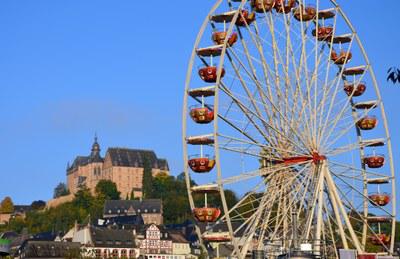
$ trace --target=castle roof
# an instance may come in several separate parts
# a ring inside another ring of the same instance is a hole
[[[113,166],[128,167],[134,167],[143,168],[145,158],[149,159],[150,166],[154,169],[169,170],[168,163],[166,159],[158,159],[154,151],[150,150],[133,149],[116,147],[108,148],[106,153],[106,157],[109,157]],[[67,170],[67,174],[76,169],[80,166],[84,166],[93,163],[103,163],[104,161],[100,154],[100,146],[97,141],[97,136],[96,136],[89,156],[77,156],[74,160],[71,166],[68,165]]]
[[[168,164],[166,160],[157,158],[155,152],[151,150],[144,150],[136,149],[122,148],[117,147],[113,148],[109,148],[107,151],[106,157],[109,156],[111,160],[112,166],[131,167],[137,167],[144,168],[144,162],[145,158],[149,159],[150,164],[152,168],[157,169],[168,170]]]

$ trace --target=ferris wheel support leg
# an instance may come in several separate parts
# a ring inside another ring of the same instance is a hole
[[[340,235],[343,243],[344,249],[348,249],[349,248],[345,233],[342,222],[340,219],[340,215],[337,203],[335,197],[330,189],[331,188],[328,188],[328,192],[330,197],[330,202],[332,206],[339,229]]]
[[[338,193],[337,189],[330,172],[326,165],[325,168],[325,175],[328,186],[328,189],[332,194],[338,206],[345,221],[346,226],[349,232],[354,245],[358,253],[364,252],[362,251],[361,245],[355,232],[347,215],[346,211]],[[341,219],[340,216],[337,220],[338,224],[341,220]]]
[[[315,235],[314,250],[318,253],[316,254],[320,255],[321,249],[321,235],[323,220],[323,203],[324,205],[323,199],[324,189],[325,167],[325,163],[321,164],[322,170],[320,170],[320,173],[318,187],[318,203],[317,218],[316,231]]]

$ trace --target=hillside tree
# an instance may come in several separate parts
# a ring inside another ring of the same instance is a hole
[[[152,171],[151,162],[148,156],[144,154],[143,159],[143,173],[142,188],[143,198],[148,199],[148,198],[152,198],[152,187],[153,189],[152,183],[153,179],[152,175]]]
[[[0,206],[0,213],[10,213],[14,212],[14,205],[12,199],[8,196],[1,201]]]

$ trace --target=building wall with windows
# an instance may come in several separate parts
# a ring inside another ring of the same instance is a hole
[[[122,199],[130,198],[132,191],[135,198],[142,198],[142,193],[143,171],[146,158],[151,167],[153,176],[160,174],[169,174],[168,162],[164,159],[158,159],[154,151],[148,150],[144,150],[124,148],[108,148],[104,158],[100,154],[100,146],[96,137],[89,156],[77,156],[74,160],[72,164],[67,166],[67,187],[71,194],[75,194],[81,187],[86,186],[94,193],[97,183],[101,180],[110,180],[115,183]]]

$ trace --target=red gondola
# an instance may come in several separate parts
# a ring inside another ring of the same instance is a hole
[[[214,222],[217,220],[221,213],[220,209],[216,208],[195,208],[193,211],[195,218],[200,222]]]
[[[383,166],[385,161],[385,157],[382,155],[372,155],[364,158],[364,163],[370,168],[379,168]]]
[[[333,27],[331,26],[322,26],[318,28],[318,33],[316,33],[316,29],[315,28],[312,32],[312,35],[317,37],[318,40],[322,41],[324,40],[329,41],[331,38],[333,34]]]
[[[316,9],[314,6],[310,6],[302,7],[304,6],[299,6],[299,7],[293,10],[293,15],[296,20],[301,21],[309,21],[313,20],[316,16]]]
[[[382,245],[382,244],[386,245],[390,243],[390,239],[391,239],[390,235],[384,234],[377,234],[376,236],[374,235],[370,237],[371,242],[375,245]]]
[[[362,95],[366,90],[366,84],[363,82],[361,82],[357,84],[345,84],[344,86],[344,90],[348,96],[350,96],[357,97]]]
[[[197,157],[195,158],[189,159],[188,164],[192,171],[196,172],[197,173],[207,173],[211,171],[214,168],[215,164],[215,159],[211,159],[207,157]]]
[[[274,6],[275,2],[275,0],[251,0],[251,4],[252,10],[253,10],[258,13],[263,13],[264,11],[267,12],[271,10]]]
[[[357,122],[357,126],[362,130],[370,130],[374,129],[377,125],[378,121],[376,117],[374,116],[367,116],[361,119]]]
[[[376,193],[368,196],[370,200],[370,203],[376,206],[386,206],[390,201],[390,196],[387,194]]]
[[[339,65],[343,65],[347,63],[351,60],[352,56],[352,53],[350,52],[345,51],[341,50],[339,54],[332,50],[331,56],[331,60],[336,64]]]
[[[204,67],[200,69],[199,70],[199,75],[202,80],[208,83],[215,83],[217,79],[217,74],[218,68],[215,66],[207,66],[209,67]],[[225,71],[222,67],[221,75],[221,79],[225,74]]]
[[[225,40],[227,36],[227,32],[220,31],[222,32],[214,32],[212,35],[212,39],[215,44],[219,45],[224,44]],[[228,39],[227,43],[229,46],[233,46],[236,42],[238,38],[238,37],[237,33],[232,33],[230,37]]]
[[[249,25],[253,22],[254,22],[256,17],[254,12],[251,12],[251,13],[246,10],[241,10],[239,14],[239,16],[236,22],[236,25],[239,26],[245,26]]]
[[[286,13],[286,14],[290,12],[292,8],[294,8],[296,5],[296,1],[294,0],[275,0],[275,4],[274,6],[275,10],[279,13]]]
[[[193,107],[190,112],[190,116],[196,123],[203,124],[207,124],[213,121],[214,119],[214,111],[206,107]]]

